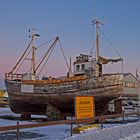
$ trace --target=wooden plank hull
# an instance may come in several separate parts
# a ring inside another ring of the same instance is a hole
[[[75,96],[94,96],[95,100],[95,115],[106,114],[107,112],[108,102],[112,100],[117,98],[122,95],[122,87],[123,89],[122,78],[123,78],[121,74],[113,74],[111,75],[107,75],[100,77],[97,78],[93,77],[86,78],[85,76],[79,77],[78,76],[70,78],[66,78],[62,80],[55,79],[47,80],[16,80],[6,79],[5,82],[10,102],[10,107],[13,112],[20,114],[27,114],[48,115],[49,110],[50,106],[52,106],[52,110],[54,110],[54,112],[58,112],[62,115],[66,114],[72,116],[70,115],[74,115],[75,111],[75,106],[74,104]]]
[[[10,103],[10,107],[13,112],[20,114],[30,114],[45,115],[46,113],[48,104],[50,104],[59,110],[62,114],[73,115],[74,115],[75,110],[74,106],[74,102],[75,96],[81,95],[84,96],[94,96],[95,98],[95,114],[97,115],[102,114],[106,114],[107,108],[107,103],[112,100],[118,98],[121,94],[121,87],[117,86],[115,86],[109,89],[97,89],[95,91],[95,89],[76,91],[66,92],[60,93],[52,93],[48,94],[36,93],[26,93],[19,91],[21,84],[16,84],[16,86],[15,88],[15,84],[9,83],[7,82],[6,84],[7,86]]]

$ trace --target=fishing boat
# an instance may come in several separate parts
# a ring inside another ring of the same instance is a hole
[[[24,117],[28,117],[33,114],[40,115],[46,115],[50,118],[55,119],[59,119],[65,116],[74,116],[75,112],[74,102],[75,96],[94,96],[95,100],[95,115],[105,114],[107,112],[108,102],[121,96],[123,83],[122,80],[124,75],[120,73],[108,74],[103,74],[102,69],[102,65],[106,64],[110,62],[117,62],[122,61],[122,58],[112,59],[107,59],[100,56],[99,43],[99,29],[100,21],[96,20],[93,20],[93,24],[95,25],[96,29],[96,57],[94,58],[89,55],[82,54],[78,55],[73,63],[73,72],[70,65],[68,71],[65,76],[57,78],[51,77],[43,77],[41,80],[37,75],[37,71],[41,64],[44,60],[53,50],[56,44],[60,40],[57,36],[51,45],[38,64],[36,64],[35,60],[35,53],[36,49],[33,43],[38,34],[32,32],[31,41],[23,54],[15,66],[10,72],[5,74],[5,80],[6,88],[8,93],[10,105],[11,110],[16,113],[20,114]],[[31,72],[20,74],[16,72],[16,68],[20,65],[28,52],[29,48],[32,48],[32,56],[31,61],[32,65],[31,68]]]

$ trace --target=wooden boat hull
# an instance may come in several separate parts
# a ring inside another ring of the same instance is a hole
[[[66,114],[69,116],[74,115],[75,109],[74,104],[75,96],[80,96],[78,95],[87,96],[94,96],[95,98],[95,114],[97,115],[102,114],[106,114],[108,105],[107,107],[108,102],[119,97],[121,94],[121,87],[117,86],[112,87],[111,89],[105,90],[103,92],[103,89],[99,90],[100,89],[95,90],[96,89],[73,91],[69,92],[57,93],[44,94],[40,93],[25,93],[20,91],[21,84],[16,84],[16,88],[15,89],[15,84],[10,83],[6,82],[10,105],[11,110],[16,113],[21,114],[27,114],[46,115],[47,113],[47,109],[48,105],[51,105],[59,110],[60,110],[61,114]]]

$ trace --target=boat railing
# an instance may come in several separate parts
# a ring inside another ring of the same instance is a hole
[[[41,85],[46,84],[51,84],[56,85],[54,84],[59,85],[64,85],[69,83],[72,82],[85,80],[87,78],[84,76],[77,76],[75,77],[71,77],[63,79],[48,78],[47,80],[25,80],[21,81],[25,84],[30,84],[39,85],[43,84]]]
[[[5,80],[12,80],[19,81],[23,80],[23,74],[16,74],[10,73],[6,73],[5,76]]]

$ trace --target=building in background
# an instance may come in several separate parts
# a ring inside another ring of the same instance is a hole
[[[115,113],[122,113],[124,108],[124,106],[139,106],[140,102],[140,82],[135,76],[130,73],[126,73],[124,74],[123,75],[123,83],[122,94],[119,98],[114,100],[109,103],[109,111],[114,112],[115,110]]]

